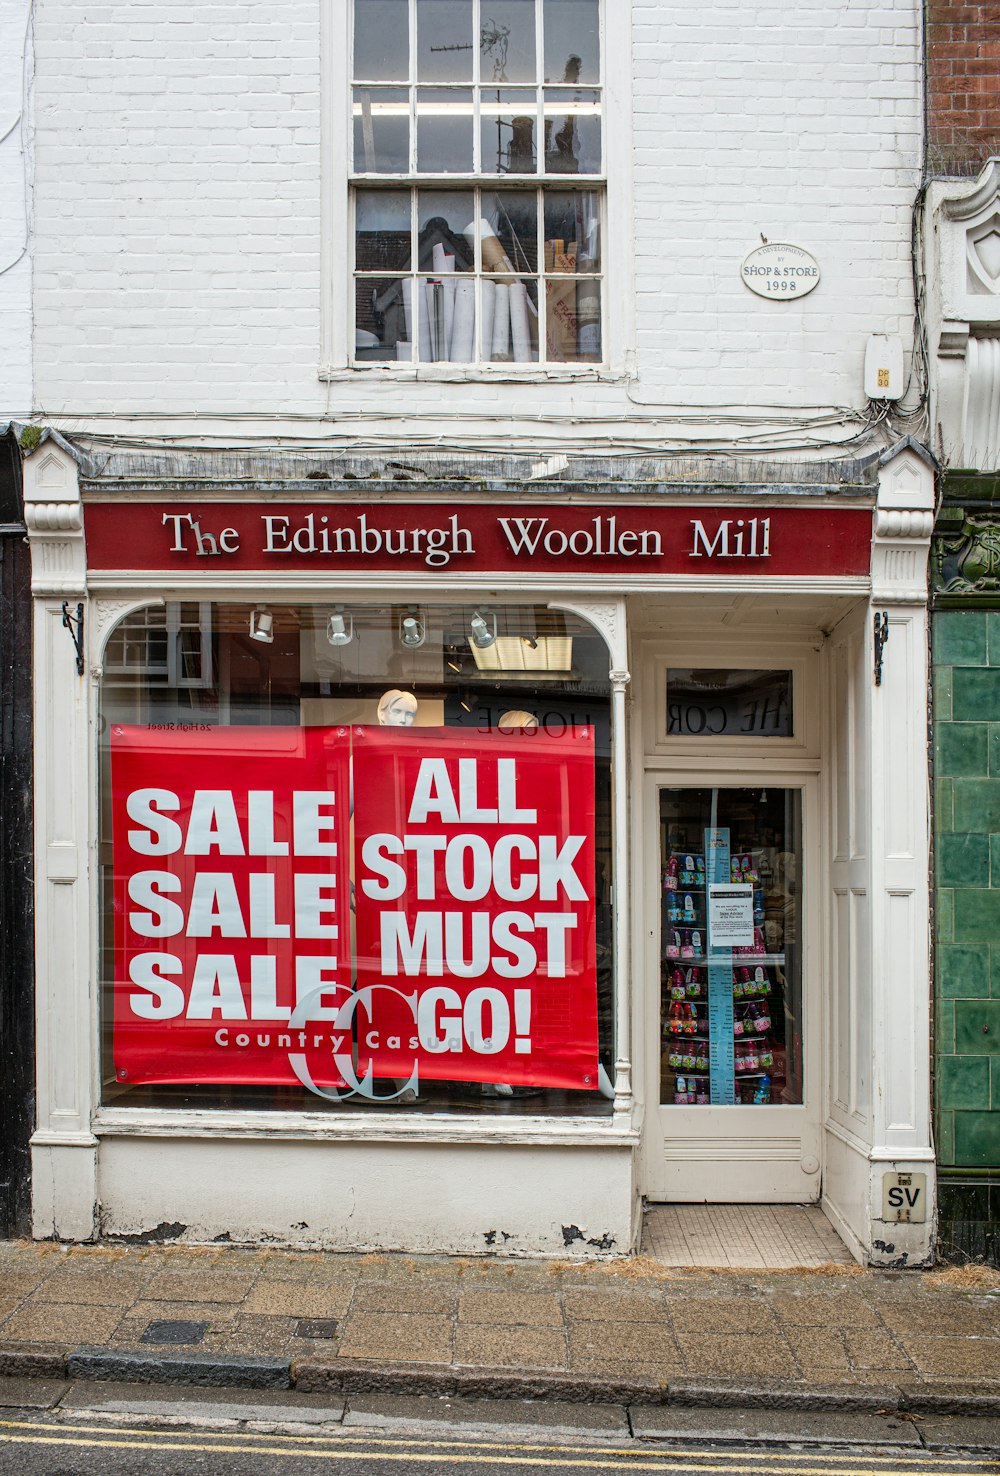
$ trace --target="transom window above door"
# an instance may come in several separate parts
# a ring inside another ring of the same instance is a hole
[[[354,215],[355,365],[446,364],[525,367],[603,363],[602,241],[605,194],[600,0],[353,0],[352,191]]]

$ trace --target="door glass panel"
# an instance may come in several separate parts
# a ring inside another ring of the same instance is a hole
[[[685,1105],[784,1105],[801,1103],[803,1042],[801,964],[801,796],[798,790],[763,785],[746,788],[668,788],[660,793],[661,1001],[661,1103]]]

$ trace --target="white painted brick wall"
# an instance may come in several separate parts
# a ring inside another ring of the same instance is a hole
[[[541,415],[611,423],[623,437],[652,414],[642,405],[862,406],[861,365],[869,332],[912,334],[910,211],[918,181],[921,122],[919,0],[802,0],[791,10],[761,2],[632,0],[633,154],[610,167],[632,170],[634,219],[613,222],[634,257],[634,282],[616,281],[608,294],[615,313],[634,289],[636,381],[506,386],[463,383],[392,384],[366,374],[320,383],[320,45],[318,4],[227,0],[196,8],[175,0],[111,0],[83,7],[78,0],[37,0],[36,398],[48,413],[332,415],[370,427],[384,414],[437,416],[437,429],[489,438],[497,417],[529,425]],[[821,262],[822,285],[801,303],[768,303],[743,288],[738,267],[761,236],[805,245]],[[610,47],[621,34],[622,0],[607,0]],[[346,0],[324,0],[339,18]]]
[[[30,145],[22,126],[23,94],[30,77],[30,65],[26,66],[24,55],[28,29],[28,0],[0,0],[0,426],[9,419],[26,416],[31,410],[31,265],[28,251],[29,193],[28,158]]]

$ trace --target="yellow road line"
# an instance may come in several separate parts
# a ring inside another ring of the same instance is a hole
[[[726,1454],[725,1450],[707,1451],[662,1446],[655,1450],[649,1445],[632,1444],[625,1446],[573,1444],[567,1445],[478,1439],[409,1437],[404,1434],[388,1435],[356,1426],[338,1426],[335,1432],[329,1430],[317,1434],[297,1432],[284,1438],[299,1445],[329,1441],[363,1443],[369,1452],[374,1446],[403,1447],[407,1449],[529,1452],[578,1457],[586,1454],[632,1458],[638,1454],[695,1461],[717,1461]],[[908,1462],[917,1471],[926,1471],[925,1455],[931,1454],[918,1447],[908,1446],[881,1453],[841,1451],[835,1456],[842,1462],[865,1461],[867,1470],[874,1470],[873,1462],[891,1463],[896,1470]],[[95,1434],[93,1422],[49,1422],[0,1420],[0,1430],[8,1429]],[[250,1452],[256,1447],[251,1443],[274,1438],[272,1433],[219,1431],[204,1429],[197,1432],[198,1438],[208,1440],[234,1439],[248,1442],[246,1447]],[[175,1428],[115,1424],[108,1432],[119,1436],[134,1435],[154,1439],[172,1434]],[[965,1464],[973,1466],[977,1474],[984,1471],[983,1458],[941,1455],[937,1458],[951,1462],[955,1471]],[[808,1476],[802,1466],[790,1466],[797,1476]],[[772,1452],[777,1460],[792,1459],[777,1452]],[[107,1417],[102,1411],[94,1411],[96,1418]],[[262,1409],[260,1419],[267,1420],[268,1412]],[[275,1407],[276,1414],[288,1406]],[[1000,1475],[1000,1463],[994,1469]]]
[[[297,1450],[293,1439],[284,1447],[242,1443],[208,1443],[195,1439],[80,1438],[54,1431],[48,1435],[0,1433],[0,1443],[79,1447],[98,1449],[156,1449],[178,1451],[214,1450],[223,1453],[272,1455],[290,1459],[337,1460],[463,1464],[494,1466],[525,1465],[523,1455],[472,1455],[416,1452],[409,1450],[397,1452],[379,1452],[370,1450],[317,1449],[314,1445]],[[659,1460],[653,1462],[634,1459],[596,1464],[590,1456],[586,1461],[533,1457],[531,1464],[539,1468],[664,1472],[702,1471],[715,1469],[723,1473],[748,1472],[753,1476],[760,1471],[766,1451],[754,1452],[752,1465],[728,1460],[720,1453],[714,1467],[694,1466]],[[797,1467],[795,1476],[867,1476],[865,1467],[840,1468],[828,1464],[821,1467]],[[947,1476],[957,1468],[950,1462],[936,1470],[928,1463],[922,1468],[926,1476]],[[985,1473],[991,1468],[979,1463],[979,1471]],[[886,1470],[869,1466],[867,1471]],[[992,1471],[1000,1471],[1000,1466],[993,1464]]]

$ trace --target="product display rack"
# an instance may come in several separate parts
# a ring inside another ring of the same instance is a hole
[[[783,940],[783,920],[787,896],[773,886],[773,845],[731,844],[731,826],[700,826],[692,814],[693,823],[664,830],[661,877],[661,1101],[678,1105],[763,1105],[788,1098],[786,1076],[786,954],[772,945]],[[728,887],[736,899],[745,943],[718,945],[712,934],[712,910],[708,904]],[[696,836],[700,846],[686,850],[685,843]],[[739,840],[747,839],[745,823],[736,833]],[[768,922],[768,947],[765,941],[765,918]]]

